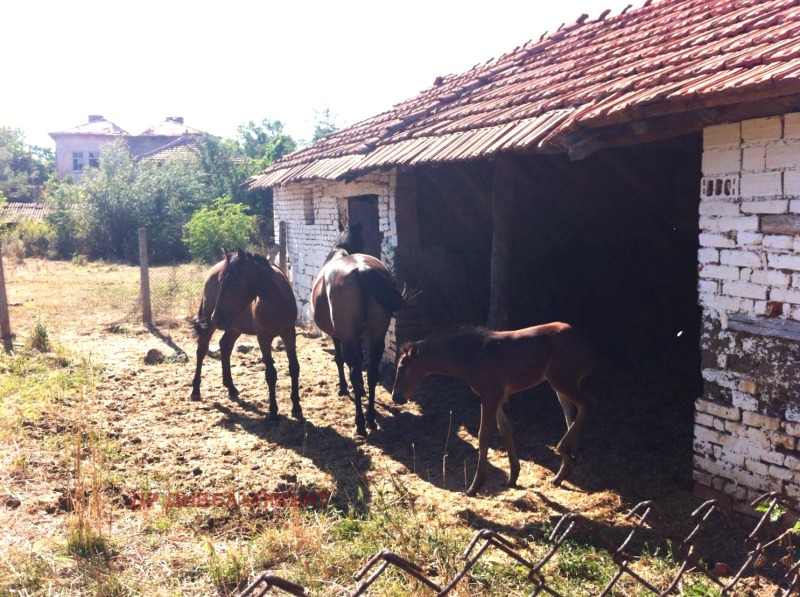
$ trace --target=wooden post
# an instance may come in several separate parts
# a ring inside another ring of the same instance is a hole
[[[138,229],[139,237],[140,280],[140,291],[142,307],[142,322],[148,325],[152,324],[152,317],[150,297],[149,272],[147,245],[147,236],[146,229],[142,227]]]
[[[279,224],[279,267],[284,273],[288,275],[287,268],[287,223],[284,221],[280,221]]]
[[[512,155],[502,154],[496,157],[491,200],[493,234],[492,240],[489,311],[487,325],[490,329],[503,330],[508,329],[511,293],[511,280],[513,249],[513,231],[515,214],[516,192],[514,181],[515,177],[515,163]]]
[[[2,335],[2,341],[6,352],[13,352],[12,335],[5,283],[2,255],[2,246],[0,241],[0,332]]]

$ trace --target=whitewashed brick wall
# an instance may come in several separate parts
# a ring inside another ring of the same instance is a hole
[[[779,490],[800,498],[800,397],[798,341],[745,332],[731,325],[731,314],[743,314],[755,320],[769,316],[774,320],[800,321],[800,113],[709,127],[704,131],[703,174],[700,190],[699,300],[703,308],[702,356],[705,393],[696,403],[695,432],[695,480],[700,491],[728,495],[743,512],[748,501],[766,491]]]
[[[279,222],[286,222],[287,234],[287,273],[292,285],[298,305],[299,324],[314,326],[310,307],[310,295],[313,282],[339,235],[338,227],[340,218],[346,219],[346,198],[374,193],[378,198],[379,228],[383,235],[382,260],[391,268],[397,240],[395,209],[396,171],[365,175],[350,183],[319,181],[310,183],[294,184],[275,188],[273,199],[275,230],[275,238],[279,237]],[[392,323],[386,338],[387,349],[384,357],[391,361],[395,355],[394,323]],[[310,195],[313,205],[314,223],[307,223],[305,203]]]

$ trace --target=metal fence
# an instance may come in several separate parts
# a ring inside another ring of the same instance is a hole
[[[597,595],[609,595],[622,578],[628,575],[649,593],[662,596],[677,594],[680,581],[688,571],[702,573],[719,587],[721,596],[733,595],[747,575],[761,575],[769,569],[773,581],[778,583],[780,595],[787,596],[800,594],[800,555],[792,542],[796,535],[791,527],[775,532],[775,521],[785,513],[796,520],[800,515],[796,501],[779,493],[769,493],[760,497],[751,505],[763,514],[748,534],[716,500],[707,501],[692,513],[693,530],[684,536],[677,533],[656,504],[650,501],[640,503],[631,510],[627,518],[636,522],[620,546],[611,541],[598,523],[576,513],[568,513],[562,517],[548,538],[550,549],[538,562],[530,562],[518,552],[510,541],[492,530],[482,530],[477,533],[461,555],[465,563],[448,584],[442,586],[430,578],[423,567],[388,550],[383,550],[368,561],[355,577],[356,585],[351,596],[363,595],[377,579],[390,567],[398,568],[415,579],[433,594],[443,596],[450,594],[490,548],[501,550],[528,570],[527,579],[531,585],[531,597],[546,594],[555,597],[562,597],[544,571],[546,565],[572,537],[581,533],[611,553],[617,572]],[[638,557],[628,549],[645,527],[670,543],[679,569],[666,588],[660,589],[654,586],[632,568]],[[742,549],[744,562],[738,570],[717,571],[707,565],[709,554],[702,560],[697,544],[699,537],[712,521],[724,523],[730,531],[744,533]],[[252,595],[262,596],[274,590],[293,595],[308,596],[305,587],[265,571],[241,593],[241,597]]]

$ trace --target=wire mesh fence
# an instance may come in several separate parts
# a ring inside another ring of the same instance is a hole
[[[777,524],[786,514],[790,520],[797,520],[800,514],[796,501],[780,493],[768,493],[755,500],[752,505],[761,515],[751,532],[747,532],[717,500],[708,500],[692,513],[689,533],[682,536],[654,502],[648,501],[637,504],[626,517],[634,523],[620,545],[608,538],[608,531],[597,523],[577,513],[567,513],[559,521],[547,539],[550,548],[537,562],[531,562],[515,549],[513,543],[495,531],[479,530],[460,556],[465,563],[447,584],[442,585],[428,575],[424,567],[388,550],[382,550],[370,559],[355,576],[356,587],[350,594],[354,597],[365,594],[387,569],[396,568],[418,581],[419,593],[448,596],[490,549],[500,550],[526,569],[532,597],[543,595],[567,597],[558,590],[557,572],[549,572],[548,563],[555,558],[568,542],[581,535],[610,553],[617,570],[609,582],[595,594],[602,596],[614,594],[624,576],[632,580],[647,594],[665,596],[679,593],[680,582],[688,572],[704,574],[719,590],[719,595],[737,595],[745,577],[768,574],[777,585],[779,594],[785,597],[800,594],[800,550],[796,544],[797,534],[792,526]],[[663,538],[672,548],[672,556],[678,564],[677,571],[665,587],[656,587],[634,568],[639,557],[630,548],[636,538],[646,530]],[[722,523],[729,531],[744,537],[741,545],[744,561],[737,570],[711,565],[713,554],[699,554],[698,539],[712,522]],[[253,595],[263,596],[275,590],[292,595],[309,595],[306,588],[267,571],[260,575],[241,593],[242,597]]]
[[[179,318],[190,317],[196,315],[203,289],[204,278],[209,268],[208,264],[193,263],[150,267],[148,271],[150,290],[150,305],[153,323],[172,321]]]

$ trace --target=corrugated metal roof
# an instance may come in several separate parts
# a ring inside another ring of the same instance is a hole
[[[251,187],[265,187],[318,178],[334,180],[382,167],[473,159],[513,150],[565,151],[566,139],[577,130],[599,128],[638,120],[644,115],[675,113],[735,103],[742,92],[759,93],[763,98],[800,94],[800,0],[648,0],[644,5],[615,16],[589,21],[583,16],[574,23],[463,74],[437,78],[432,87],[385,112],[330,135],[313,146],[291,153],[251,180]]]
[[[0,223],[18,222],[24,220],[41,221],[49,212],[49,205],[39,202],[16,202],[8,201],[2,205],[0,212]]]

